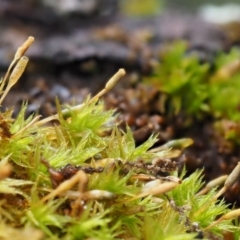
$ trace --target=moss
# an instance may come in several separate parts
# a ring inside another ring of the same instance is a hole
[[[192,54],[186,55],[187,46],[185,42],[175,42],[164,49],[160,54],[161,61],[154,71],[153,76],[145,78],[145,83],[153,85],[160,90],[162,96],[160,100],[162,106],[166,106],[161,110],[166,114],[172,116],[179,114],[184,114],[186,124],[197,118],[199,120],[210,116],[216,123],[216,130],[225,138],[235,143],[239,142],[239,127],[240,113],[239,109],[240,99],[239,91],[240,83],[240,63],[239,58],[240,50],[234,47],[229,53],[218,53],[213,64],[205,63],[200,63],[197,57]],[[229,122],[228,126],[234,126],[229,129],[222,121]]]
[[[106,111],[103,102],[94,97],[88,99],[80,106],[69,107],[64,111],[57,101],[58,111],[57,115],[41,120],[39,116],[35,116],[25,119],[26,104],[24,104],[16,119],[12,118],[12,111],[1,112],[0,167],[0,239],[7,239],[17,238],[22,239],[30,235],[32,240],[47,239],[161,239],[169,240],[193,239],[200,234],[210,233],[221,236],[226,231],[233,231],[237,230],[229,219],[224,219],[214,225],[210,226],[218,216],[230,212],[223,200],[219,201],[214,198],[216,194],[215,189],[200,196],[196,195],[202,185],[201,172],[197,171],[188,178],[182,180],[177,177],[178,163],[176,159],[168,159],[180,155],[185,147],[192,143],[190,139],[174,140],[161,147],[149,150],[157,140],[157,136],[151,136],[146,142],[139,146],[135,145],[133,135],[129,127],[125,133],[119,129],[116,122],[116,116],[112,110]],[[169,172],[169,177],[162,177],[160,172]],[[211,208],[205,206],[211,200]],[[56,122],[50,124],[52,120]]]

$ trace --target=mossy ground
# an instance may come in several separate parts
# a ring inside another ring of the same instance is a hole
[[[204,184],[201,171],[197,170],[185,179],[185,171],[178,172],[182,163],[178,160],[184,149],[193,142],[189,139],[173,140],[160,147],[155,148],[158,136],[154,135],[140,145],[136,145],[133,132],[128,126],[125,131],[120,130],[115,110],[106,110],[103,101],[89,97],[79,107],[67,106],[64,111],[57,100],[57,115],[42,120],[39,116],[31,116],[25,119],[26,103],[16,117],[12,118],[12,110],[2,111],[0,115],[1,136],[0,145],[0,189],[1,195],[0,208],[0,239],[26,239],[29,235],[33,239],[162,239],[168,240],[212,238],[218,236],[221,240],[229,231],[238,239],[240,234],[237,225],[231,220],[239,216],[238,212],[232,212],[224,200],[217,200],[218,193],[217,186],[229,182],[233,185],[236,180],[232,175],[207,188],[206,192],[199,193]],[[212,90],[207,93],[208,85],[205,77],[209,74],[207,65],[199,65],[196,59],[182,58],[183,49],[182,45],[176,45],[172,51],[168,52],[153,82],[158,79],[161,91],[168,95],[171,103],[168,114],[175,114],[186,110],[186,119],[191,119],[192,113],[196,113],[197,117],[202,118],[206,112],[211,112],[216,119],[228,117],[230,121],[237,121],[236,101],[230,102],[224,109],[219,109],[217,94],[225,87],[226,81],[219,72],[223,69],[221,65],[213,76],[218,78],[211,78]],[[6,77],[1,89],[3,96],[13,85],[14,74]],[[20,61],[22,56],[17,56],[16,62]],[[237,89],[234,84],[230,92]],[[228,72],[232,76],[236,76],[232,71]],[[238,144],[234,137],[233,144]]]

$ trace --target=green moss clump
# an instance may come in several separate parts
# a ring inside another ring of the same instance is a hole
[[[187,47],[185,42],[177,42],[165,48],[160,55],[161,60],[159,64],[156,68],[153,75],[145,79],[145,83],[153,85],[161,91],[161,106],[166,106],[161,109],[165,114],[173,116],[181,113],[184,115],[187,123],[193,119],[204,119],[205,116],[211,116],[216,121],[216,130],[226,139],[238,144],[240,136],[239,126],[240,114],[239,108],[240,104],[240,96],[239,92],[240,86],[240,59],[239,61],[240,51],[238,48],[234,48],[228,53],[219,53],[211,67],[209,63],[200,63],[196,55],[186,55],[186,51]]]
[[[161,60],[160,64],[155,70],[153,76],[145,79],[147,83],[152,84],[158,88],[161,92],[166,93],[171,100],[170,109],[165,110],[171,113],[178,113],[183,110],[186,114],[200,114],[205,111],[210,112],[216,117],[223,117],[235,121],[240,120],[240,113],[238,109],[240,101],[240,96],[238,93],[240,82],[240,74],[239,49],[233,48],[228,54],[219,54],[216,59],[212,67],[207,63],[201,64],[195,55],[186,56],[186,42],[178,42],[169,46],[160,54]]]
[[[178,163],[173,159],[169,159],[172,153],[176,158],[176,149],[180,155],[182,150],[192,142],[188,139],[172,141],[160,148],[149,150],[157,140],[157,136],[151,136],[146,142],[139,146],[135,145],[133,135],[129,127],[125,133],[119,129],[116,123],[116,116],[112,110],[106,111],[104,107],[104,103],[96,98],[88,99],[79,107],[69,107],[64,111],[57,101],[58,112],[56,116],[40,120],[40,116],[25,118],[26,103],[24,104],[16,119],[12,118],[12,111],[0,112],[0,239],[24,239],[30,236],[32,240],[49,239],[61,239],[65,240],[82,239],[159,239],[167,240],[194,239],[200,234],[207,234],[222,235],[227,231],[231,231],[237,234],[236,228],[228,218],[210,226],[220,215],[230,212],[224,201],[219,201],[214,198],[216,193],[214,189],[205,194],[198,197],[197,193],[202,185],[201,172],[197,171],[188,178],[183,180],[177,177]],[[164,177],[159,173],[169,171],[169,177]],[[55,124],[45,124],[55,118]],[[211,200],[211,206],[205,205]]]

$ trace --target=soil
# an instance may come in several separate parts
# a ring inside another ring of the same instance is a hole
[[[23,102],[27,100],[29,104],[27,115],[37,111],[44,117],[56,112],[55,105],[55,99],[57,95],[61,103],[81,103],[89,93],[94,94],[103,87],[105,82],[120,68],[125,68],[128,74],[113,92],[109,93],[104,99],[108,108],[117,108],[120,113],[119,118],[124,129],[126,123],[132,128],[137,145],[141,143],[153,133],[157,133],[159,137],[158,145],[172,139],[189,137],[194,140],[194,145],[186,150],[184,154],[187,169],[190,174],[197,168],[204,168],[204,177],[207,182],[223,174],[228,174],[235,167],[240,155],[238,147],[226,152],[221,139],[215,134],[212,124],[212,119],[208,117],[201,121],[195,120],[188,128],[184,124],[184,115],[180,114],[174,117],[165,116],[160,109],[158,100],[161,93],[152,87],[146,86],[141,83],[142,78],[150,74],[154,65],[159,60],[159,53],[167,43],[180,39],[185,39],[188,43],[188,49],[186,54],[197,53],[201,62],[213,62],[216,55],[219,51],[228,51],[233,45],[238,46],[240,42],[240,32],[235,30],[240,25],[218,26],[204,22],[194,16],[179,13],[175,11],[169,11],[159,16],[150,17],[141,19],[126,17],[118,11],[117,1],[106,0],[98,1],[93,1],[91,6],[86,5],[86,9],[81,12],[78,8],[62,11],[57,5],[46,5],[45,1],[22,1],[23,5],[13,0],[6,0],[0,2],[0,75],[3,76],[17,48],[30,36],[34,36],[36,40],[27,55],[30,59],[30,63],[21,80],[9,94],[4,103],[3,108],[13,107],[16,115]],[[227,202],[240,204],[240,187],[236,185],[225,195]]]

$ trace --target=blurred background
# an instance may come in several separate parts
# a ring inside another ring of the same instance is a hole
[[[188,42],[187,54],[196,53],[202,62],[206,61],[211,62],[218,51],[228,51],[233,45],[238,47],[240,36],[239,24],[240,18],[240,1],[232,1],[214,0],[210,1],[164,0],[42,0],[0,0],[0,74],[3,76],[17,48],[30,36],[35,36],[35,42],[27,54],[31,61],[20,83],[14,89],[11,96],[4,102],[6,106],[20,105],[25,98],[29,100],[29,113],[34,112],[41,105],[40,112],[44,116],[56,111],[52,106],[58,94],[61,102],[68,102],[73,98],[80,103],[89,92],[93,93],[102,88],[106,80],[122,66],[138,80],[144,75],[150,74],[155,62],[159,60],[159,53],[165,44],[176,40],[183,39]]]

